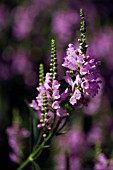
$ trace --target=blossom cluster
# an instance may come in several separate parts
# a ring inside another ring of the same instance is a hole
[[[55,43],[53,39],[51,42],[51,49],[52,47],[51,54],[51,64],[50,72],[46,73],[46,75],[44,78],[44,71],[43,64],[40,64],[39,69],[39,87],[37,87],[38,93],[38,97],[37,95],[36,100],[32,100],[32,103],[29,105],[33,108],[38,112],[38,116],[40,120],[38,125],[37,125],[39,129],[45,128],[45,131],[50,131],[53,124],[54,124],[55,114],[54,115],[55,110],[60,109],[60,107],[58,101],[60,97],[59,90],[60,85],[57,79],[56,78],[56,58]],[[47,136],[47,132],[43,134],[43,137],[45,137]]]
[[[23,160],[20,159],[23,157],[22,149],[23,151],[23,142],[22,142],[25,137],[26,139],[29,135],[29,132],[24,128],[20,128],[19,126],[15,124],[15,125],[12,126],[7,128],[8,141],[9,145],[11,148],[11,152],[9,154],[10,159],[14,162],[19,163]]]
[[[38,124],[38,128],[46,128],[46,130],[51,130],[51,127],[53,123],[53,121],[56,116],[60,117],[64,117],[68,116],[68,114],[66,110],[62,109],[61,104],[60,106],[61,100],[62,95],[63,97],[63,92],[61,96],[60,93],[60,84],[57,79],[52,79],[52,77],[51,73],[46,73],[45,79],[44,83],[37,88],[38,92],[39,92],[37,98],[36,96],[36,100],[32,100],[32,103],[29,105],[37,111],[38,116],[40,119],[40,123]],[[43,134],[44,137],[46,137],[46,134]]]
[[[61,119],[69,116],[69,106],[74,107],[72,106],[83,105],[87,105],[87,98],[90,97],[94,97],[97,95],[100,88],[100,84],[101,82],[98,67],[100,65],[100,61],[98,61],[95,59],[89,58],[91,57],[87,55],[83,55],[80,49],[75,49],[75,48],[73,44],[69,44],[66,52],[66,56],[62,65],[62,66],[66,68],[66,75],[62,77],[62,80],[65,80],[66,85],[65,90],[62,84],[55,75],[53,77],[53,72],[48,72],[45,77],[43,81],[37,88],[38,92],[38,95],[35,100],[32,100],[32,102],[29,107],[31,107],[37,111],[37,115],[39,119],[38,128],[43,128],[48,131],[49,130],[51,130],[56,117],[58,117],[58,119]],[[43,134],[43,138],[47,136],[47,132]],[[54,69],[54,64],[50,64]]]
[[[100,153],[97,158],[95,163],[94,170],[107,170],[105,169],[112,170],[113,168],[113,160],[112,159],[110,160],[106,157],[104,153]]]
[[[54,145],[57,146],[57,151],[54,156],[55,164],[55,170],[59,170],[68,168],[71,170],[81,170],[82,168],[85,170],[112,170],[113,168],[113,158],[112,153],[109,155],[105,153],[100,145],[100,140],[102,143],[102,139],[97,138],[103,134],[99,132],[99,129],[96,129],[96,132],[94,132],[91,130],[90,130],[89,134],[86,135],[81,127],[74,125],[67,133],[56,139],[56,141],[54,141]],[[90,152],[92,148],[92,146],[96,146],[95,147],[95,155],[93,152],[93,159],[91,156]],[[86,160],[88,160],[88,162],[86,165],[85,163]],[[90,137],[90,142],[89,140]],[[87,159],[85,159],[86,158],[87,156]],[[91,160],[91,163],[89,163],[90,162]],[[93,141],[93,145],[92,144]]]
[[[35,126],[31,128],[33,133],[33,140],[31,146],[33,143],[33,149],[31,153],[26,160],[22,163],[18,169],[19,170],[23,169],[28,163],[36,160],[41,153],[47,142],[55,135],[59,135],[65,133],[64,129],[63,129],[66,124],[69,117],[73,112],[76,108],[76,106],[87,106],[89,99],[94,97],[98,94],[100,87],[101,80],[98,68],[100,64],[100,62],[86,54],[86,51],[88,47],[86,43],[86,24],[84,19],[84,15],[82,9],[80,9],[81,24],[80,31],[81,32],[80,37],[82,37],[78,40],[79,44],[79,48],[76,48],[73,43],[69,43],[66,51],[66,55],[62,64],[62,69],[64,69],[64,75],[59,78],[58,72],[57,61],[56,45],[54,39],[51,40],[51,51],[50,66],[50,70],[45,74],[43,63],[39,65],[39,84],[36,88],[38,93],[36,97],[29,105],[34,111],[33,113],[36,114],[35,119],[33,116],[33,123],[31,126]],[[10,142],[10,137],[14,138],[15,146],[14,154],[11,159],[19,162],[21,157],[21,146],[17,144],[22,142],[18,140],[18,132],[19,128],[17,127],[13,134],[10,128],[8,131],[9,139]],[[76,144],[78,149],[79,145],[83,143],[82,133],[78,131],[77,136],[75,135],[74,139],[80,137]],[[76,163],[79,168],[80,165],[80,155],[78,158],[79,153],[76,149],[76,156],[72,156],[70,162],[76,159]],[[71,142],[72,138],[70,138],[71,140],[69,143],[73,150],[74,147]],[[39,130],[39,137],[37,136],[37,132],[36,128],[40,129]],[[38,126],[34,125],[34,119]],[[69,166],[71,167],[71,162]],[[17,156],[17,158],[14,157]]]
[[[100,61],[96,61],[96,59],[94,59],[90,58],[90,56],[82,54],[80,49],[75,49],[74,45],[73,44],[69,44],[66,53],[66,57],[63,59],[65,60],[62,66],[67,68],[69,70],[66,70],[66,76],[64,76],[64,78],[68,85],[68,90],[70,93],[70,98],[69,100],[70,104],[74,105],[79,103],[83,103],[86,96],[93,97],[98,93],[100,87],[99,85],[101,82],[98,67],[100,65]]]

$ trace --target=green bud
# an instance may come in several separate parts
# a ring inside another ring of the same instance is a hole
[[[44,68],[43,64],[40,64],[39,67],[39,86],[43,84],[44,82]]]
[[[50,62],[51,60],[50,67],[50,72],[52,75],[53,79],[55,79],[57,75],[57,64],[56,51],[56,46],[55,41],[53,38],[51,41],[51,58]]]
[[[84,18],[84,14],[82,9],[80,9],[80,16],[81,20],[80,25],[81,23],[80,30],[81,34],[80,35],[81,39],[79,39],[80,45],[80,49],[83,55],[87,54],[86,53],[87,48],[86,39],[86,22]]]

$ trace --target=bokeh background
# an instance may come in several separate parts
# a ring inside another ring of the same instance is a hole
[[[80,38],[80,22],[79,11],[81,7],[83,9],[87,26],[87,39],[88,49],[87,53],[93,57],[101,60],[101,67],[100,69],[102,81],[102,86],[98,95],[89,102],[89,106],[84,108],[75,110],[70,119],[68,127],[70,129],[67,135],[55,137],[51,144],[51,148],[44,151],[38,161],[42,170],[92,170],[94,165],[94,148],[97,141],[100,140],[102,144],[102,150],[108,158],[112,154],[113,146],[113,51],[112,53],[113,45],[113,2],[109,0],[61,0],[1,0],[0,3],[0,161],[2,169],[7,169],[6,166],[10,167],[10,169],[15,170],[18,164],[9,159],[9,153],[11,149],[8,141],[7,128],[12,126],[13,119],[18,113],[21,118],[21,123],[23,127],[29,130],[29,109],[25,102],[26,99],[29,103],[37,94],[36,88],[38,84],[38,72],[39,64],[43,63],[45,67],[45,73],[49,70],[51,38],[55,38],[56,42],[58,61],[58,71],[59,79],[63,76],[64,72],[61,65],[65,56],[66,50],[68,43],[73,43],[78,49],[78,38]],[[25,157],[28,154],[29,150],[25,149],[24,153]]]

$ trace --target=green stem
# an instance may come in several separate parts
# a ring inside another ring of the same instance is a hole
[[[45,138],[41,145],[29,155],[27,159],[15,170],[22,170],[28,163],[33,161],[35,159],[33,158],[38,158],[38,157],[41,153],[46,142],[51,138],[52,134],[52,133],[51,131],[47,138]],[[41,152],[40,153],[40,151],[41,151]]]
[[[59,119],[57,123],[55,129],[54,127],[53,132],[51,136],[51,137],[55,134],[58,129],[59,126],[62,121],[62,119]]]
[[[29,157],[17,168],[17,170],[21,170],[30,162]]]
[[[35,145],[33,150],[34,150],[38,147],[42,137],[43,131],[43,129],[40,133],[38,140],[36,144],[37,145]]]
[[[57,131],[55,132],[58,133],[63,129],[67,122],[68,118],[67,116],[64,122],[60,128],[56,130],[59,130]]]
[[[43,150],[43,148],[41,148],[37,155],[32,159],[35,160],[36,160],[42,152]]]

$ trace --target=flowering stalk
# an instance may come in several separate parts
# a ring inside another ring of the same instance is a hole
[[[55,41],[53,38],[51,41],[51,60],[50,67],[51,65],[50,72],[52,75],[53,79],[55,79],[57,75],[57,64],[56,51],[56,46]]]
[[[77,105],[84,105],[88,104],[86,99],[89,97],[94,97],[98,93],[100,86],[99,86],[101,82],[99,74],[98,67],[100,63],[86,54],[87,45],[86,42],[86,24],[84,20],[84,15],[82,9],[80,10],[81,24],[80,31],[81,33],[79,41],[80,45],[78,49],[75,48],[73,44],[69,44],[66,53],[62,66],[66,69],[65,75],[63,79],[66,85],[65,89],[62,89],[62,84],[58,81],[57,76],[57,66],[56,49],[55,40],[51,39],[51,53],[50,68],[50,72],[46,73],[45,78],[44,75],[43,64],[40,64],[39,69],[39,87],[37,87],[38,95],[35,100],[32,100],[30,107],[34,109],[38,115],[38,122],[37,127],[40,131],[40,136],[31,154],[30,155],[17,170],[22,170],[29,162],[33,162],[41,153],[47,141],[51,139],[55,135],[62,134],[62,130],[66,124],[70,115],[72,110],[75,110]]]
[[[39,67],[39,86],[41,86],[43,84],[44,80],[44,68],[43,64],[40,64]]]
[[[84,18],[84,14],[82,9],[80,9],[80,12],[81,24],[80,30],[81,34],[80,35],[81,39],[79,39],[80,45],[80,49],[83,56],[84,54],[85,56],[86,52],[88,45],[86,43],[86,22]]]

